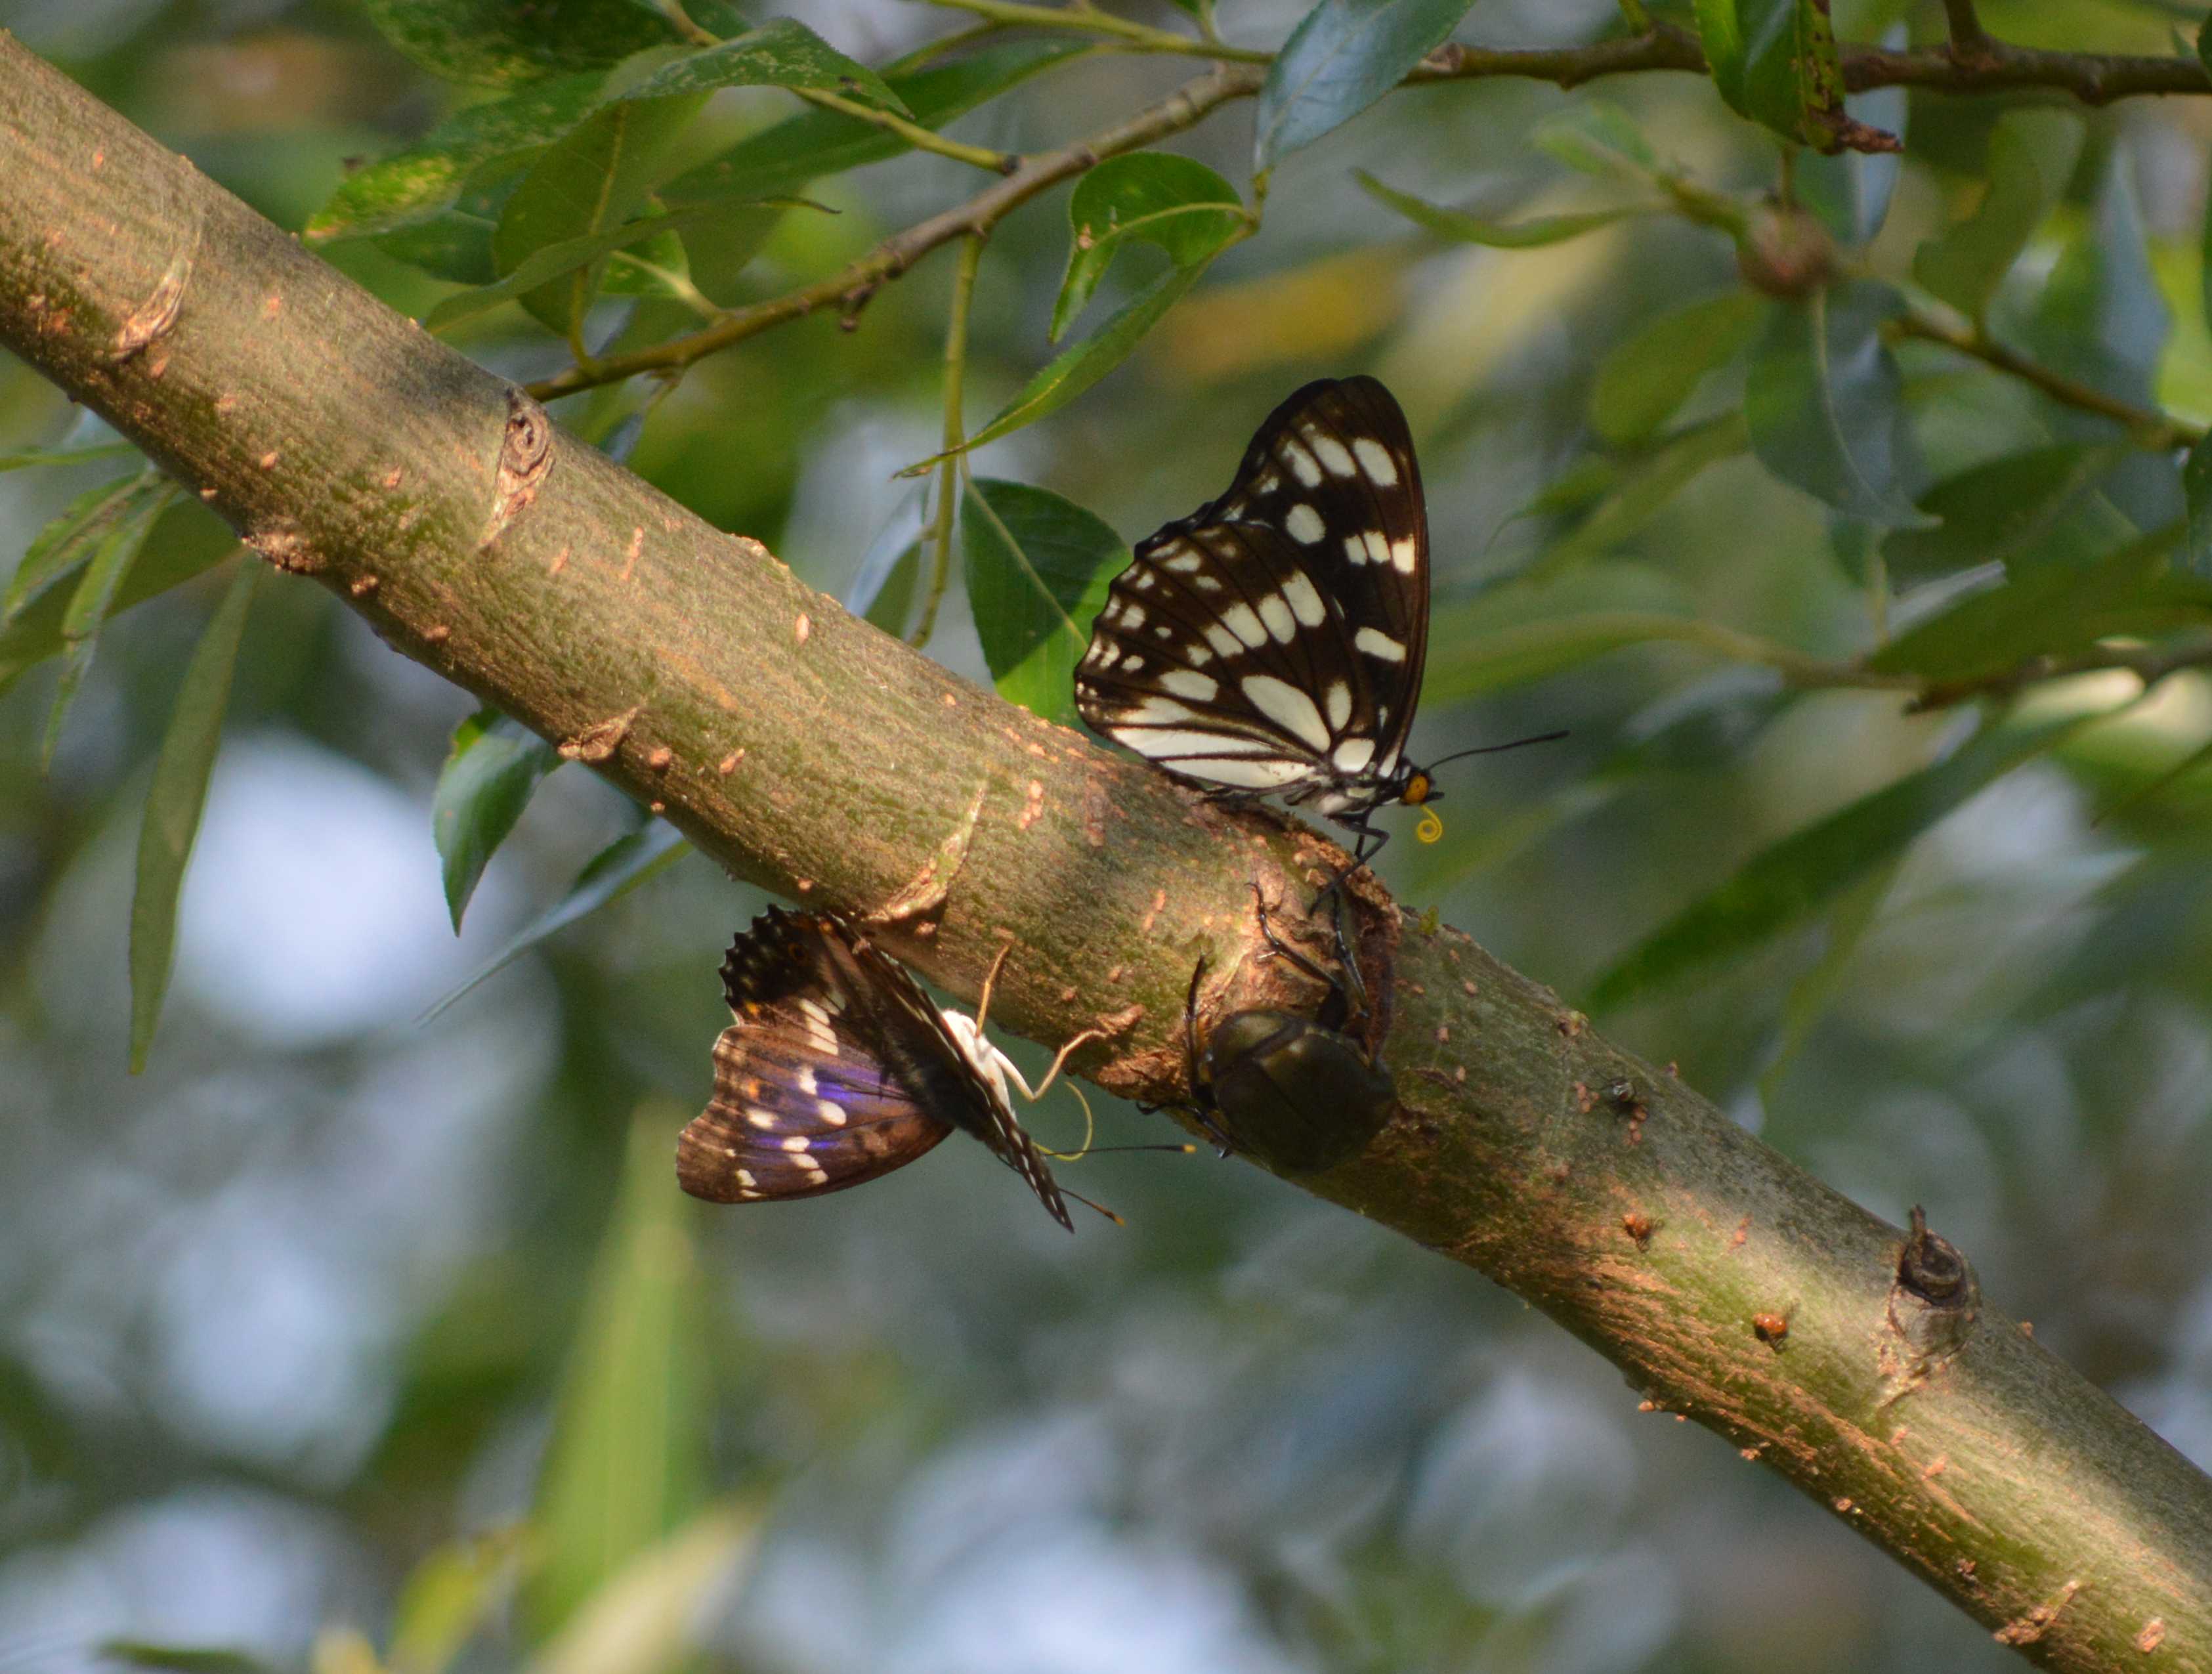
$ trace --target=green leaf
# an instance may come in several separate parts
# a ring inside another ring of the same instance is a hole
[[[708,1477],[705,1295],[692,1245],[694,1203],[678,1188],[669,1159],[676,1116],[648,1106],[632,1125],[621,1189],[597,1256],[559,1400],[532,1521],[537,1561],[525,1589],[526,1616],[538,1640],[556,1632],[630,1562],[689,1521],[704,1501]]]
[[[234,668],[261,564],[250,559],[243,563],[195,648],[172,706],[142,815],[130,928],[131,1008],[130,1066],[132,1074],[143,1072],[159,1020],[173,967],[176,910],[219,746]]]
[[[1760,297],[1744,290],[1732,290],[1685,305],[1651,320],[1607,355],[1600,365],[1589,408],[1593,425],[1607,441],[1619,447],[1640,442],[1656,434],[1708,374],[1733,360],[1750,339],[1767,306]]]
[[[130,569],[108,612],[111,618],[195,577],[238,550],[236,543],[166,539],[153,545]],[[51,589],[0,629],[0,692],[4,692],[24,672],[68,648],[62,628],[70,597],[64,589]]]
[[[1592,564],[1557,578],[1513,581],[1439,612],[1431,631],[1434,647],[1424,698],[1432,707],[1560,673],[1625,646],[1678,636],[1692,616],[1695,603],[1681,583],[1657,570],[1632,563]]]
[[[2060,719],[2002,724],[1984,730],[1944,761],[1918,770],[1778,841],[1747,861],[1728,881],[1674,916],[1625,954],[1595,983],[1585,1003],[1592,1013],[1614,1009],[1642,995],[1747,952],[1826,906],[1869,873],[1895,857],[1929,827],[1995,780],[2049,750],[2096,716],[2075,715]]]
[[[63,613],[64,662],[42,742],[41,770],[50,768],[68,714],[93,660],[100,631],[116,605],[121,586],[157,518],[166,508],[174,488],[157,480],[101,538]]]
[[[1797,155],[1792,179],[1797,203],[1813,212],[1840,243],[1862,247],[1873,240],[1883,226],[1902,168],[1902,151],[1866,151],[1845,148],[1833,152],[1807,150]],[[1839,107],[1849,119],[1903,140],[1909,109],[1906,88],[1896,84],[1851,94]],[[1888,51],[1906,46],[1909,34],[1900,21],[1884,33],[1880,44]]]
[[[957,449],[936,455],[902,470],[902,476],[921,475],[953,453],[972,450],[1049,415],[1095,385],[1132,352],[1141,339],[1195,283],[1205,270],[1202,265],[1172,268],[1138,293],[1092,335],[1061,354],[1036,374],[1007,406]]]
[[[671,204],[731,199],[749,201],[792,195],[811,181],[910,150],[910,142],[854,117],[832,111],[810,110],[747,137],[720,155],[669,180],[659,188],[659,198]],[[954,64],[885,76],[885,83],[921,126],[934,131],[1048,69],[1087,54],[1092,49],[1079,41],[1026,41],[994,46]]]
[[[767,85],[830,92],[907,117],[913,115],[906,105],[875,71],[836,51],[815,32],[789,18],[779,18],[746,33],[672,60],[618,96],[628,100],[712,92],[727,87]]]
[[[659,1674],[687,1666],[696,1656],[698,1622],[717,1596],[734,1597],[746,1575],[765,1517],[762,1506],[739,1501],[708,1508],[670,1536],[640,1550],[596,1588],[556,1636],[524,1666],[524,1674]]]
[[[1049,340],[1058,342],[1073,317],[1083,309],[1117,254],[1133,242],[1149,243],[1164,251],[1176,268],[1201,265],[1249,228],[1252,220],[1232,186],[1206,165],[1171,153],[1139,152],[1109,159],[1082,177],[1070,199],[1072,244],[1068,264],[1049,331]]]
[[[704,102],[705,94],[609,104],[544,152],[517,186],[507,204],[493,240],[493,255],[503,275],[514,272],[530,257],[552,246],[613,231],[628,221],[648,194],[671,143]],[[576,334],[598,289],[598,265],[592,263],[520,296],[522,305],[550,329],[565,337]]]
[[[642,49],[686,43],[685,37],[659,9],[632,0],[561,0],[550,6],[523,0],[362,0],[372,23],[386,40],[421,67],[447,80],[489,85],[518,85],[572,71],[605,68]],[[738,33],[746,24],[723,0],[686,0],[685,10],[693,22],[717,34]]]
[[[2115,148],[2097,201],[2096,214],[2064,251],[2039,296],[2027,332],[2031,346],[2051,368],[2112,395],[2141,405],[2152,405],[2156,369],[2172,324],[2170,313],[2150,265],[2126,148]]]
[[[1449,35],[1468,9],[1472,0],[1321,0],[1296,27],[1269,68],[1260,94],[1253,166],[1255,173],[1265,173],[1283,157],[1317,140],[1383,96]]]
[[[2187,454],[2183,471],[2183,484],[2187,506],[2187,526],[2184,562],[2189,571],[2207,580],[2212,580],[2212,435],[2197,441]]]
[[[665,870],[689,849],[678,831],[665,822],[655,821],[610,843],[589,861],[561,900],[536,917],[506,944],[492,959],[427,1009],[419,1021],[428,1023],[532,947]]]
[[[246,1652],[228,1648],[180,1646],[125,1638],[113,1638],[100,1641],[96,1649],[100,1658],[146,1670],[163,1671],[165,1674],[270,1674],[270,1666]]]
[[[1997,122],[1988,139],[1985,187],[1973,211],[1920,245],[1913,258],[1913,277],[1924,289],[1978,322],[1984,317],[1998,288],[2063,187],[2081,131],[2070,114],[2045,111],[2010,113]]]
[[[1828,911],[1826,942],[1817,960],[1792,983],[1783,1001],[1773,1053],[1758,1080],[1762,1098],[1772,1105],[1783,1081],[1815,1025],[1840,990],[1854,955],[1876,922],[1903,861],[1901,854],[1875,866],[1848,889]]]
[[[657,240],[657,247],[637,253],[641,260],[683,271],[684,246],[671,235],[688,231],[707,222],[742,213],[740,205],[706,205],[630,222],[605,232],[584,235],[542,247],[498,281],[445,298],[423,317],[422,325],[433,332],[480,314],[611,254]],[[617,268],[607,276],[604,289],[612,293],[635,289],[634,282],[625,278]],[[772,206],[779,210],[803,205],[835,214],[825,206],[786,198]]]
[[[458,934],[466,905],[493,854],[513,830],[541,781],[562,764],[557,749],[516,721],[488,707],[464,721],[456,730],[433,797],[432,819],[434,842],[443,863],[443,883],[453,927]]]
[[[66,467],[86,462],[114,458],[126,458],[139,454],[139,449],[127,441],[85,447],[32,448],[0,454],[0,472],[40,466]]]
[[[1789,139],[1835,149],[1844,85],[1826,0],[1696,0],[1695,10],[1701,40],[1716,87],[1730,107]]]
[[[88,563],[106,538],[161,492],[161,479],[155,472],[145,472],[103,483],[82,492],[33,537],[0,600],[0,628],[12,623],[36,600]]]
[[[1663,172],[1661,159],[1623,108],[1601,99],[1579,100],[1540,122],[1530,131],[1530,143],[1571,168],[1595,177],[1624,179],[1646,183],[1656,180]]]
[[[486,1621],[503,1604],[523,1559],[524,1530],[519,1525],[509,1525],[476,1537],[453,1541],[434,1547],[416,1564],[401,1586],[393,1610],[388,1661],[393,1674],[442,1674]]]
[[[2008,673],[2031,657],[2059,656],[2081,651],[2106,636],[2149,634],[2212,622],[2212,580],[2170,569],[2168,552],[2185,533],[2179,523],[2087,565],[2052,564],[2027,569],[1999,587],[1969,595],[1943,612],[1914,626],[1866,659],[1869,667],[1881,672],[1912,673],[1939,681],[1963,681]]]
[[[2139,532],[2093,490],[2133,451],[2126,443],[2076,443],[2037,447],[1983,462],[1939,483],[1921,496],[1919,506],[1941,521],[1938,527],[1890,532],[1882,544],[1883,558],[1893,577],[1903,584],[1926,580],[1991,562],[2016,568],[2044,563],[2081,561],[2112,550]]]
[[[908,491],[871,545],[842,601],[845,610],[896,636],[903,636],[918,590],[921,534],[924,523],[926,496],[921,487]]]
[[[443,123],[422,142],[351,173],[307,223],[304,235],[310,244],[371,236],[432,222],[459,200],[474,175],[495,164],[534,155],[567,134],[587,117],[599,102],[606,76],[593,70],[549,82],[464,109]]]
[[[1711,466],[1741,454],[1748,446],[1748,433],[1741,413],[1730,413],[1668,437],[1639,458],[1619,465],[1610,483],[1585,517],[1545,551],[1531,570],[1534,575],[1549,579],[1622,545],[1658,514],[1685,488]]]
[[[1537,247],[1565,240],[1632,216],[1654,212],[1656,205],[1626,205],[1610,209],[1538,216],[1511,223],[1483,219],[1463,211],[1448,209],[1386,186],[1364,170],[1355,170],[1354,178],[1372,196],[1429,230],[1452,240],[1490,247],[1518,249]]]
[[[1046,490],[1012,482],[979,478],[969,484],[962,507],[961,526],[966,583],[978,635],[1000,695],[1048,719],[1072,721],[1073,672],[1089,642],[1091,624],[1114,576],[1131,562],[1131,550],[1111,527],[1089,511]]]
[[[1752,355],[1747,380],[1745,411],[1753,450],[1773,474],[1848,514],[1896,527],[1927,524],[1907,497],[1917,469],[1899,374],[1880,328],[1904,306],[1894,291],[1875,282],[1857,282],[1822,290],[1776,309]]]

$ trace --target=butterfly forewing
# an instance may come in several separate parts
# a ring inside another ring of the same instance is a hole
[[[749,1202],[819,1195],[861,1184],[921,1157],[957,1127],[972,1133],[1019,1172],[1063,1226],[1070,1220],[1051,1176],[1001,1093],[985,1080],[948,1031],[942,1014],[902,967],[836,915],[770,910],[735,941],[721,971],[733,1021],[715,1043],[715,1091],[706,1109],[678,1139],[678,1179],[689,1193],[719,1202]]]
[[[1112,588],[1077,677],[1078,707],[1090,725],[1175,772],[1231,790],[1276,791],[1334,813],[1389,800],[1419,689],[1426,636],[1428,561],[1425,514],[1409,429],[1395,401],[1379,382],[1366,377],[1308,384],[1282,404],[1256,433],[1230,487],[1220,497],[1146,539]]]

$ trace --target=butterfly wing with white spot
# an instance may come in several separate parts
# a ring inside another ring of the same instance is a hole
[[[850,961],[836,957],[845,940],[827,915],[789,914],[773,909],[734,941],[721,971],[733,1020],[716,1041],[714,1092],[703,1112],[685,1128],[678,1141],[678,1178],[687,1193],[717,1202],[747,1202],[816,1196],[862,1184],[924,1155],[953,1130],[953,1122],[927,1107],[892,1075],[867,1042],[843,1022],[849,1011]]]
[[[1284,792],[1293,802],[1320,797],[1327,812],[1372,806],[1397,768],[1419,696],[1425,651],[1429,578],[1425,512],[1410,431],[1397,403],[1377,380],[1364,377],[1311,383],[1288,398],[1261,427],[1224,495],[1147,538],[1112,587],[1077,676],[1077,705],[1088,724],[1169,770],[1224,788]]]
[[[733,1021],[717,1041],[715,1095],[678,1140],[678,1180],[694,1195],[726,1202],[818,1195],[860,1184],[916,1160],[957,1128],[973,1134],[1021,1175],[1063,1226],[1072,1225],[1050,1174],[999,1089],[985,1079],[948,1030],[942,1014],[905,969],[836,915],[769,910],[734,942],[722,971]]]

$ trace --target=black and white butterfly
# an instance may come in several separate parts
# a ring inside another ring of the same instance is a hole
[[[1022,1177],[1054,1218],[1073,1230],[1060,1188],[1011,1107],[1009,1081],[1033,1100],[1042,1093],[1074,1047],[1097,1036],[1090,1030],[1071,1040],[1034,1092],[1014,1065],[983,1037],[980,1020],[937,1006],[904,968],[844,918],[829,912],[790,913],[773,907],[734,940],[720,971],[733,1020],[715,1042],[714,1096],[678,1138],[678,1173],[685,1191],[712,1201],[744,1202],[817,1196],[860,1184],[917,1160],[958,1128],[969,1133]]]
[[[1379,380],[1363,376],[1309,383],[1285,399],[1259,428],[1225,493],[1146,538],[1111,587],[1075,677],[1076,706],[1087,724],[1161,767],[1228,796],[1279,794],[1358,833],[1354,869],[1388,840],[1370,818],[1382,805],[1435,800],[1431,769],[1409,764],[1403,754],[1420,691],[1428,630],[1430,576],[1426,510],[1410,429],[1396,401]]]

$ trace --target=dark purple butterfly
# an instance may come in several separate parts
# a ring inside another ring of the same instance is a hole
[[[678,1147],[678,1178],[687,1193],[716,1202],[742,1202],[817,1196],[859,1184],[915,1160],[958,1128],[970,1133],[1024,1179],[1049,1212],[1073,1230],[1061,1191],[1010,1105],[1009,1080],[1033,1099],[1051,1082],[1050,1074],[1033,1093],[1015,1066],[982,1036],[979,1020],[934,1004],[905,969],[844,918],[829,912],[791,913],[772,907],[734,941],[720,971],[733,1021],[714,1044],[715,1090],[704,1111],[683,1130]]]

